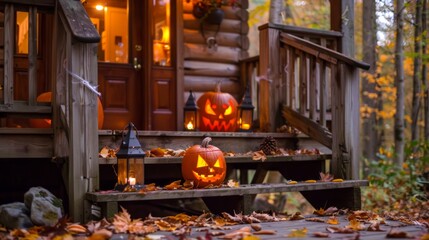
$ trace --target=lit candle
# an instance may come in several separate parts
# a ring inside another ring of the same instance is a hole
[[[250,128],[250,124],[244,123],[241,125],[241,128],[244,130],[249,130]]]
[[[129,183],[132,187],[133,186],[136,184],[136,178],[134,178],[130,177],[129,179]]]
[[[194,126],[190,120],[189,123],[187,125],[187,129],[189,130],[193,130],[194,128]]]

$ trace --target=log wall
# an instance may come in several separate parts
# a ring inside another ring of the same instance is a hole
[[[183,67],[184,71],[183,84],[183,95],[185,102],[191,89],[197,98],[207,91],[214,91],[217,82],[222,80],[221,91],[231,93],[238,101],[245,90],[240,80],[239,61],[248,57],[249,41],[248,35],[249,27],[247,21],[249,17],[248,8],[248,0],[240,0],[240,7],[221,6],[225,14],[217,32],[218,26],[205,23],[201,26],[200,19],[195,18],[192,13],[194,0],[189,2],[183,0],[183,42]],[[207,43],[207,39],[211,37],[215,37],[217,44],[217,49],[210,48]],[[204,35],[201,30],[203,28]]]

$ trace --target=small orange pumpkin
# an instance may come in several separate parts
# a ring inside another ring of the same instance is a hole
[[[220,81],[216,86],[216,91],[206,92],[200,96],[197,102],[197,106],[199,107],[199,114],[200,118],[199,131],[210,131],[231,132],[236,131],[237,125],[237,108],[238,104],[234,97],[228,93],[224,93],[220,91]]]
[[[51,126],[51,119],[30,119],[30,123],[33,128],[50,128]],[[104,112],[102,104],[100,98],[98,98],[98,129],[101,129],[104,122]],[[39,95],[36,99],[37,102],[44,103],[50,103],[52,98],[52,92],[44,92]]]
[[[189,181],[193,181],[196,188],[203,188],[209,185],[214,185],[214,186],[222,184],[225,178],[226,174],[226,164],[224,156],[222,151],[218,148],[214,146],[209,144],[212,139],[209,137],[205,137],[200,145],[195,145],[187,149],[184,155],[182,162],[182,175],[184,179]]]

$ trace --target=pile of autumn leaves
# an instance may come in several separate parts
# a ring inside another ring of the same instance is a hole
[[[60,220],[55,227],[33,227],[29,229],[17,229],[9,231],[0,227],[0,239],[54,239],[58,240],[67,239],[108,240],[115,234],[126,234],[133,239],[137,239],[159,231],[168,232],[180,239],[188,239],[192,231],[205,232],[197,239],[210,240],[215,237],[221,239],[244,239],[251,240],[260,239],[259,235],[277,235],[276,229],[263,229],[261,223],[267,222],[290,221],[302,220],[314,222],[320,222],[328,224],[326,231],[309,233],[305,228],[291,230],[289,234],[281,237],[295,238],[308,236],[325,238],[334,233],[353,234],[353,239],[359,239],[359,231],[383,231],[379,226],[385,223],[385,219],[370,211],[355,211],[349,212],[332,207],[325,210],[321,209],[314,212],[314,216],[305,218],[299,212],[292,215],[282,214],[271,214],[254,212],[248,215],[238,214],[229,214],[225,212],[220,215],[205,213],[199,216],[190,216],[182,213],[174,216],[162,217],[154,217],[149,215],[145,220],[139,219],[132,219],[129,213],[124,209],[113,217],[110,222],[105,219],[98,221],[92,221],[84,225],[68,222],[65,218]],[[411,238],[407,233],[393,229],[386,233],[386,238]],[[421,219],[417,220],[403,220],[402,224],[414,224],[429,228],[429,219]],[[346,217],[348,225],[339,228],[339,217]],[[429,239],[429,233],[421,235],[419,239]],[[243,224],[241,228],[231,230],[233,225]]]

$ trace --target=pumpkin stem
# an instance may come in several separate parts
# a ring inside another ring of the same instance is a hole
[[[201,145],[203,148],[207,148],[209,145],[209,143],[213,140],[209,137],[205,137],[202,141]]]
[[[220,80],[218,81],[217,81],[215,89],[215,92],[221,92],[221,82],[223,81]]]

